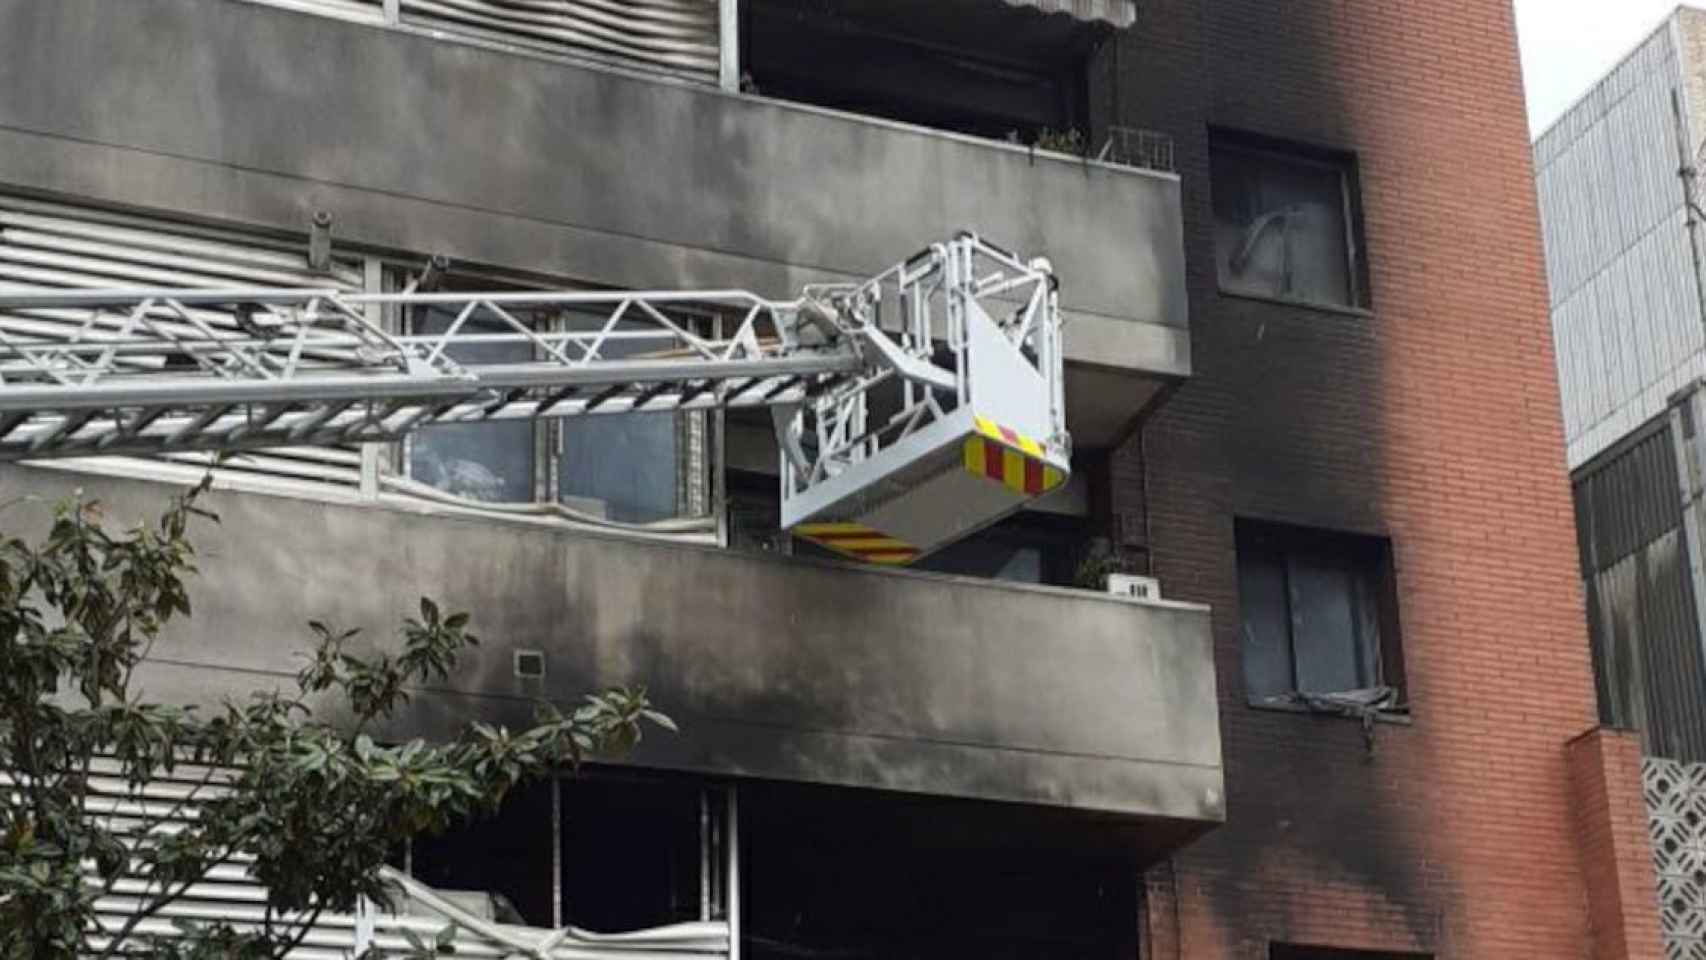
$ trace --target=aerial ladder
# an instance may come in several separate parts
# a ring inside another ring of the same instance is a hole
[[[0,291],[0,461],[120,454],[223,453],[287,446],[389,442],[434,425],[671,411],[769,409],[780,451],[781,522],[793,534],[864,562],[901,566],[994,522],[1067,481],[1071,450],[1065,423],[1061,331],[1055,277],[1046,259],[1025,259],[968,232],[933,246],[861,283],[807,285],[796,299],[778,302],[740,290],[431,292],[353,293],[336,289],[155,288]],[[450,320],[440,332],[398,334],[385,318],[428,309]],[[568,329],[536,329],[522,318],[544,311],[576,316]]]

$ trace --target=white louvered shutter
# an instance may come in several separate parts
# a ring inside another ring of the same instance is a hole
[[[715,82],[719,67],[719,33],[717,0],[399,0],[403,21],[530,47],[545,52],[591,55]]]
[[[125,215],[0,195],[0,291],[126,286],[174,287],[247,286],[361,289],[362,273],[359,262],[337,261],[324,273],[307,268],[305,241],[278,240],[227,230],[200,228],[153,218]],[[360,450],[354,446],[286,448],[230,455],[221,465],[224,469],[350,487],[360,485]],[[0,334],[14,338],[65,340],[80,336],[80,325],[52,311],[0,312]],[[235,329],[232,316],[212,310],[199,312],[208,324]],[[165,459],[196,464],[211,462],[209,454],[169,454]]]

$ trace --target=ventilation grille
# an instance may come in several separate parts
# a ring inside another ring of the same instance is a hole
[[[326,273],[307,268],[304,241],[275,240],[223,230],[201,229],[157,220],[0,196],[0,291],[127,286],[172,287],[245,286],[338,288],[353,291],[361,289],[362,275],[359,263],[335,261]],[[360,451],[354,447],[305,447],[232,455],[220,465],[233,471],[353,487],[360,484]],[[26,340],[70,341],[95,334],[116,335],[122,320],[110,316],[101,330],[86,330],[69,316],[46,310],[0,312],[0,335]],[[216,310],[202,310],[196,317],[214,327],[236,329],[232,315]],[[164,459],[195,464],[212,464],[211,454],[168,454]],[[195,331],[189,324],[166,322],[165,327],[188,335]]]

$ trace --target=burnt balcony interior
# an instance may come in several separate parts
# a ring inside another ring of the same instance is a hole
[[[970,135],[1033,144],[1046,134],[1061,138],[1088,130],[1090,63],[1113,34],[1113,27],[983,0],[934,0],[926,5],[909,0],[748,0],[739,6],[741,82],[747,92]]]
[[[520,787],[488,816],[438,837],[419,839],[394,858],[397,866],[482,916],[503,923],[546,929],[567,924],[605,934],[683,923],[726,920],[738,910],[741,955],[755,958],[983,956],[1088,958],[1139,954],[1139,877],[1169,843],[1183,842],[1194,830],[1175,835],[1165,824],[1135,826],[1013,805],[769,782],[743,782],[737,792],[715,780],[592,766],[575,776]]]

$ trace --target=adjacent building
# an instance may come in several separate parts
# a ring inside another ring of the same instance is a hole
[[[1644,759],[1646,817],[1656,877],[1639,885],[1656,889],[1669,955],[1685,956],[1701,952],[1702,890],[1692,855],[1701,835],[1690,810],[1700,802],[1706,750],[1705,582],[1701,572],[1701,423],[1706,354],[1699,165],[1706,136],[1706,12],[1684,6],[1668,17],[1534,143],[1534,168],[1542,218],[1550,301],[1600,721],[1640,743]]]
[[[1053,263],[1061,283],[1074,480],[1038,506],[898,572],[836,562],[778,528],[775,447],[765,418],[702,413],[427,430],[398,445],[280,450],[221,462],[194,621],[158,649],[145,678],[154,697],[205,700],[288,679],[310,615],[385,636],[421,593],[472,613],[485,643],[447,689],[424,691],[396,735],[440,735],[471,719],[520,721],[533,698],[641,681],[684,731],[647,740],[628,762],[518,796],[497,818],[408,850],[403,866],[418,880],[515,929],[572,925],[605,932],[697,923],[676,952],[753,958],[954,956],[1267,960],[1659,956],[1640,819],[1639,743],[1599,726],[1577,569],[1536,205],[1510,7],[1502,0],[1402,5],[1142,0],[0,0],[0,289],[118,285],[332,285],[352,289],[748,289],[780,298],[805,283],[862,278],[964,227]],[[0,487],[55,497],[80,487],[137,519],[208,466],[204,458],[66,460],[0,469]],[[334,957],[373,932],[362,919],[331,922],[312,948]],[[7,336],[76,337],[51,316],[0,315]],[[1100,589],[1109,570],[1154,578],[1159,597],[1118,599]],[[438,329],[445,316],[381,316],[396,331]],[[572,312],[528,318],[572,330]]]

